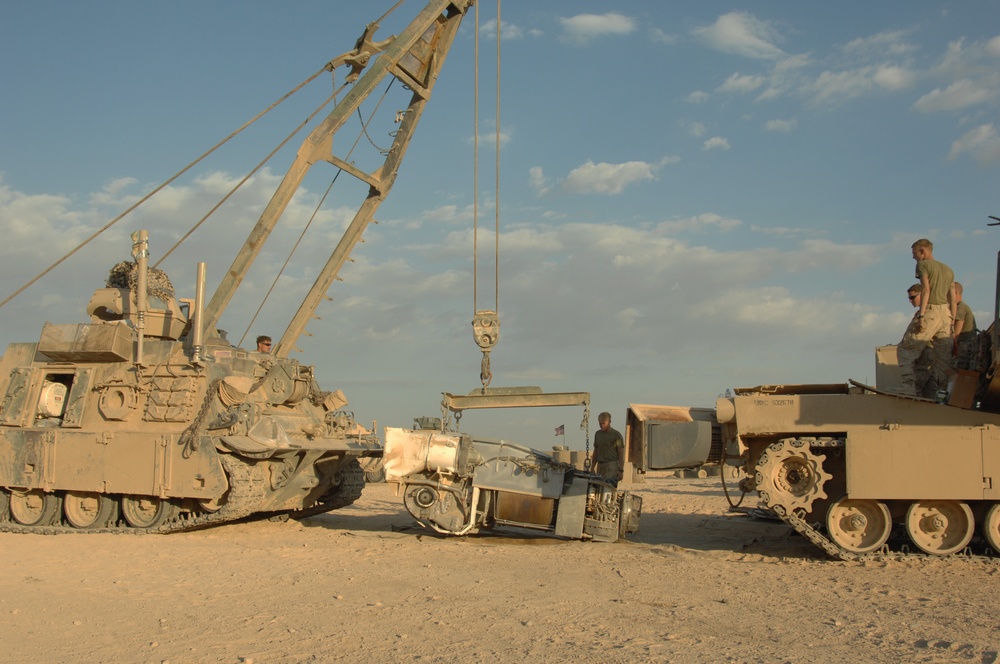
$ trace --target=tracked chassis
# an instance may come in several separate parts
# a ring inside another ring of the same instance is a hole
[[[828,554],[848,561],[887,553],[890,540],[909,539],[898,551],[919,551],[932,555],[978,552],[1000,552],[1000,415],[879,392],[870,387],[855,385],[766,386],[737,390],[734,397],[718,399],[716,412],[728,450],[738,452],[747,476],[740,488],[758,492],[762,504]]]

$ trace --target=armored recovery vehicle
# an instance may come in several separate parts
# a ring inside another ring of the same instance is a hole
[[[0,530],[22,532],[170,532],[264,514],[312,515],[348,505],[359,497],[365,480],[358,459],[381,454],[381,448],[359,434],[342,393],[322,390],[312,368],[288,356],[390,188],[470,0],[432,0],[398,36],[374,42],[378,23],[369,24],[354,49],[328,62],[319,73],[347,66],[346,95],[304,141],[288,171],[208,303],[204,303],[205,265],[200,262],[194,299],[178,300],[165,274],[148,266],[147,233],[134,234],[133,259],[115,268],[105,288],[98,289],[87,308],[89,323],[45,325],[37,342],[10,344],[0,361]],[[321,161],[335,166],[336,176],[346,172],[369,192],[271,354],[235,347],[216,326],[309,169]],[[392,145],[370,171],[362,169],[354,155],[336,156],[332,138],[382,80],[401,80],[409,100],[393,121]]]
[[[934,556],[967,552],[1000,555],[1000,358],[996,320],[988,332],[981,333],[977,370],[958,372],[946,403],[893,393],[898,376],[894,347],[881,347],[876,354],[878,385],[874,387],[851,381],[846,384],[768,385],[738,389],[718,399],[714,409],[632,405],[628,410],[626,435],[630,459],[640,469],[665,469],[717,463],[739,465],[745,476],[739,486],[744,493],[756,492],[763,506],[833,557],[850,560],[891,550],[900,554],[915,549]]]

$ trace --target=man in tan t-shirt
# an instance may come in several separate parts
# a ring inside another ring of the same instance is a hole
[[[915,316],[915,324],[910,326],[897,349],[902,385],[902,393],[911,396],[917,396],[914,365],[928,344],[933,347],[932,377],[940,387],[946,386],[953,371],[951,364],[951,353],[953,345],[952,333],[957,303],[954,293],[954,274],[951,268],[933,258],[933,245],[928,239],[920,239],[911,246],[913,258],[916,262],[915,275],[921,286],[920,310]]]

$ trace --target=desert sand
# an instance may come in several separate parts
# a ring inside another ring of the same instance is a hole
[[[344,658],[352,661],[693,662],[995,662],[1000,650],[1000,561],[959,556],[943,559],[920,556],[859,563],[833,561],[781,524],[730,513],[718,479],[651,478],[625,487],[644,498],[641,531],[616,544],[564,541],[515,533],[446,538],[416,527],[389,484],[369,485],[360,501],[346,509],[301,521],[257,521],[174,535],[0,535],[0,660],[12,662],[324,662]]]

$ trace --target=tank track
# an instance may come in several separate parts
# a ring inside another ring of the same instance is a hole
[[[794,514],[785,513],[780,507],[770,510],[777,515],[781,520],[833,558],[848,562],[882,561],[893,560],[939,560],[953,558],[959,558],[967,560],[976,560],[994,563],[998,562],[998,556],[990,554],[987,547],[987,554],[975,554],[968,546],[962,553],[940,556],[932,555],[917,551],[901,550],[890,550],[888,544],[876,551],[863,554],[858,554],[842,548],[800,517]]]
[[[905,544],[901,550],[891,550],[888,543],[871,552],[859,553],[843,548],[800,516],[803,512],[800,506],[809,507],[814,499],[827,497],[822,487],[832,477],[818,466],[810,471],[808,465],[798,466],[804,484],[816,483],[806,501],[797,502],[786,499],[772,481],[765,487],[773,491],[760,490],[761,476],[772,475],[775,461],[787,458],[789,450],[799,450],[796,454],[807,460],[811,458],[821,462],[823,458],[811,450],[827,450],[845,447],[845,440],[841,438],[821,438],[802,437],[785,439],[769,446],[755,468],[762,505],[797,532],[832,558],[848,562],[930,558],[937,559],[949,556],[935,556],[921,552],[909,551]],[[972,554],[969,546],[963,552],[950,555],[987,560],[996,560],[987,546],[987,555]]]
[[[165,534],[191,531],[243,520],[272,518],[277,515],[286,515],[297,520],[324,513],[350,505],[359,498],[364,487],[364,474],[355,458],[343,471],[342,482],[336,488],[331,499],[306,509],[280,512],[261,512],[256,509],[264,501],[266,481],[262,470],[255,464],[250,464],[223,454],[220,458],[230,483],[226,504],[216,512],[197,515],[183,514],[168,522],[156,527],[140,528],[131,527],[121,522],[111,527],[83,529],[60,525],[28,526],[8,521],[0,521],[0,532],[24,534],[56,535],[75,534],[119,534],[132,535]]]
[[[347,507],[359,499],[366,484],[364,471],[361,467],[357,458],[350,461],[341,471],[341,481],[327,496],[321,497],[318,505],[308,509],[295,512],[291,516],[297,519]],[[301,514],[304,512],[312,512],[309,514]]]

